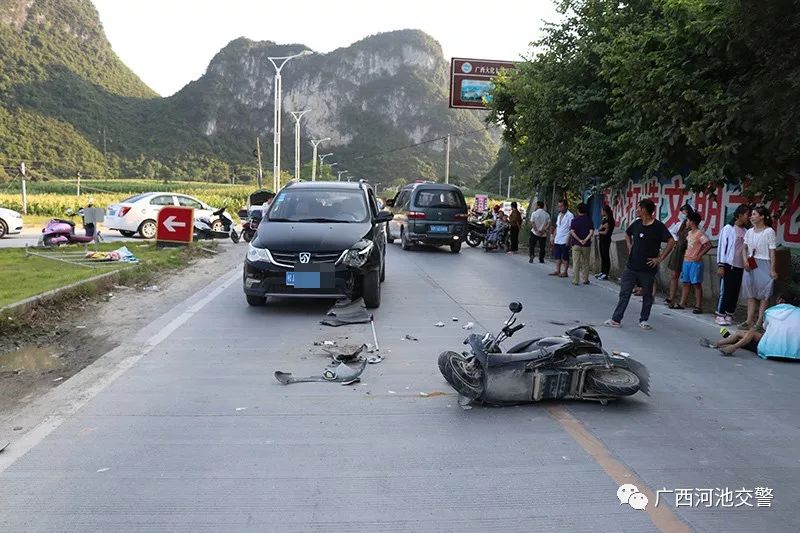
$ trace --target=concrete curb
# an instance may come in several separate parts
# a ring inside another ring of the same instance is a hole
[[[86,285],[94,285],[99,286],[106,282],[112,282],[118,280],[120,272],[136,267],[125,267],[95,276],[27,298],[17,302],[0,307],[0,314],[12,314],[17,315],[26,312],[42,302],[55,299],[65,293]]]

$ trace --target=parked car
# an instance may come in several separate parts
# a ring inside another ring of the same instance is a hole
[[[385,278],[385,226],[393,214],[378,209],[373,189],[365,182],[318,182],[293,182],[280,191],[259,224],[255,237],[250,243],[244,265],[243,287],[247,302],[252,306],[263,306],[270,297],[324,298],[362,298],[369,309],[379,307],[381,299],[381,283]]]
[[[21,214],[13,210],[0,207],[0,238],[13,234],[18,234],[21,232],[23,225],[23,218]]]
[[[510,215],[512,209],[511,207],[512,201],[504,201],[501,209],[507,216]],[[525,220],[526,214],[525,208],[518,204],[518,209],[520,212],[522,219]]]
[[[124,237],[133,237],[137,232],[143,237],[149,239],[156,237],[156,223],[158,213],[163,206],[181,206],[194,208],[194,218],[205,217],[211,218],[214,231],[224,231],[222,220],[211,217],[216,209],[193,197],[177,193],[155,192],[147,192],[130,197],[117,204],[108,207],[104,223],[108,229],[119,231]]]
[[[393,220],[389,223],[387,236],[389,243],[400,238],[402,249],[407,250],[418,244],[424,244],[440,246],[447,245],[453,253],[459,253],[467,232],[467,218],[468,208],[462,192],[458,187],[446,184],[424,182],[411,184],[401,188],[393,199],[387,200],[387,205],[394,216]]]

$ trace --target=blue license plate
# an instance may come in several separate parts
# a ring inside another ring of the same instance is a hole
[[[286,286],[293,286],[299,289],[319,289],[321,286],[321,277],[320,272],[297,272],[294,271],[290,272],[286,272]]]
[[[433,225],[429,227],[429,232],[434,233],[446,233],[449,231],[449,227],[446,225]]]

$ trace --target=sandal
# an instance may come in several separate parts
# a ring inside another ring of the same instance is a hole
[[[602,324],[605,326],[615,328],[620,328],[622,323],[616,322],[612,319],[608,319]]]
[[[743,330],[748,330],[752,328],[752,324],[750,324],[750,323],[746,321],[738,325],[738,329]]]
[[[694,308],[692,312],[697,315],[702,314],[703,314],[703,310],[701,308],[697,307],[698,308]]]
[[[679,304],[672,304],[670,307],[670,309],[680,310],[684,310],[685,308],[684,306],[678,303]]]

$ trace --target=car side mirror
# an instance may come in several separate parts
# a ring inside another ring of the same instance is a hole
[[[393,219],[394,218],[394,214],[390,212],[386,211],[382,211],[378,213],[376,220],[377,223],[384,223],[389,221]]]
[[[395,200],[393,199],[387,199],[385,205],[388,207],[394,207],[395,205]]]
[[[522,311],[523,307],[521,303],[519,302],[513,302],[509,304],[509,310],[513,313],[519,313]]]

